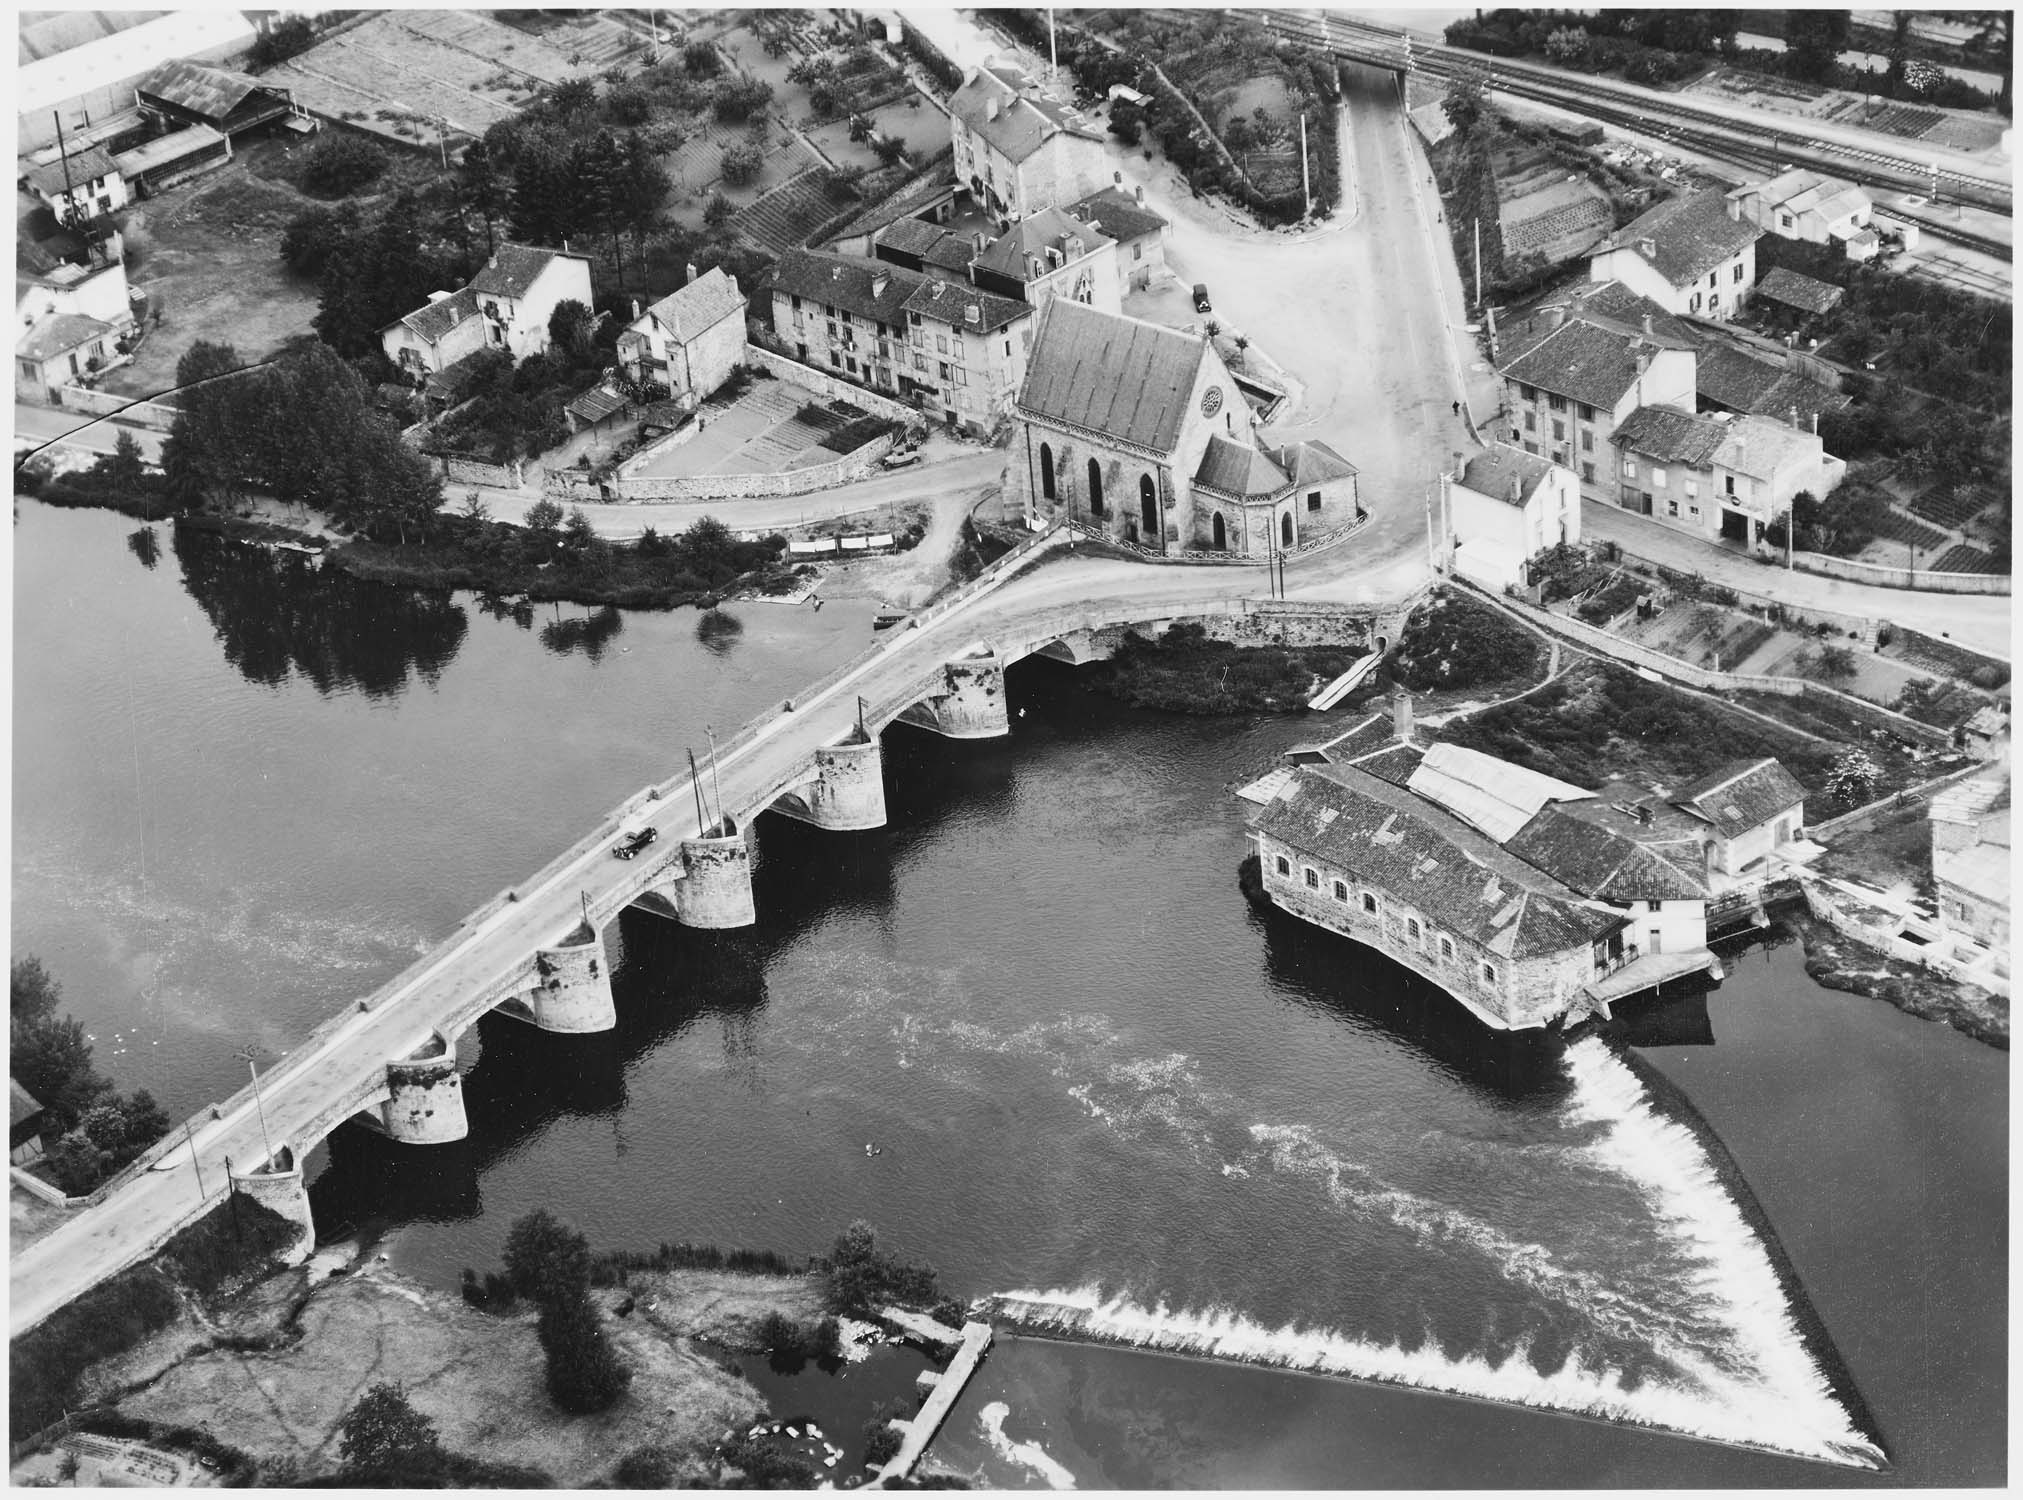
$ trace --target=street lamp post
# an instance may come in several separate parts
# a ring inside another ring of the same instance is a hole
[[[256,1103],[256,1111],[259,1117],[262,1131],[263,1144],[267,1152],[267,1162],[271,1165],[274,1155],[264,1115],[264,1106],[259,1086],[256,1060],[258,1049],[249,1044],[233,1055],[248,1062]]]

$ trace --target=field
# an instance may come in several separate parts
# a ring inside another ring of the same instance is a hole
[[[1583,253],[1614,226],[1608,195],[1581,173],[1570,171],[1539,144],[1508,133],[1499,137],[1491,152],[1505,257],[1534,254],[1553,264]]]

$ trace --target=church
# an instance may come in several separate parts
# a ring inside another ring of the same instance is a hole
[[[1261,440],[1255,417],[1209,338],[1056,297],[1040,313],[1025,378],[1013,407],[1015,430],[1007,481],[1009,498],[1019,502],[1030,525],[1060,517],[1159,554],[1210,553],[1259,559],[1298,548],[1347,528],[1360,516],[1356,468],[1319,441],[1274,448]]]

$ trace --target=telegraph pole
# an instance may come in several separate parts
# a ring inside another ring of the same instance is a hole
[[[1309,219],[1312,215],[1312,207],[1306,121],[1304,110],[1300,115],[1300,126],[1303,190],[1306,214]]]
[[[1475,280],[1475,303],[1478,309],[1482,306],[1482,272],[1480,218],[1478,214],[1474,221],[1474,258]]]
[[[724,816],[722,807],[717,755],[713,732],[713,727],[706,725],[712,769],[712,783],[718,823],[722,826]]]
[[[703,837],[706,832],[706,817],[700,785],[699,771],[693,751],[689,748],[688,757],[691,768],[691,780],[698,818],[698,837]]]
[[[193,1170],[199,1190],[200,1199],[204,1196],[199,1159],[190,1125],[186,1118],[185,1125],[186,1142],[188,1145],[192,1160]]]

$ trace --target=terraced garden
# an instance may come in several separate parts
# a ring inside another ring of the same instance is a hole
[[[2008,565],[1996,561],[1992,555],[1978,548],[1964,544],[1955,544],[1928,564],[1928,571],[1999,575],[2008,571]]]

